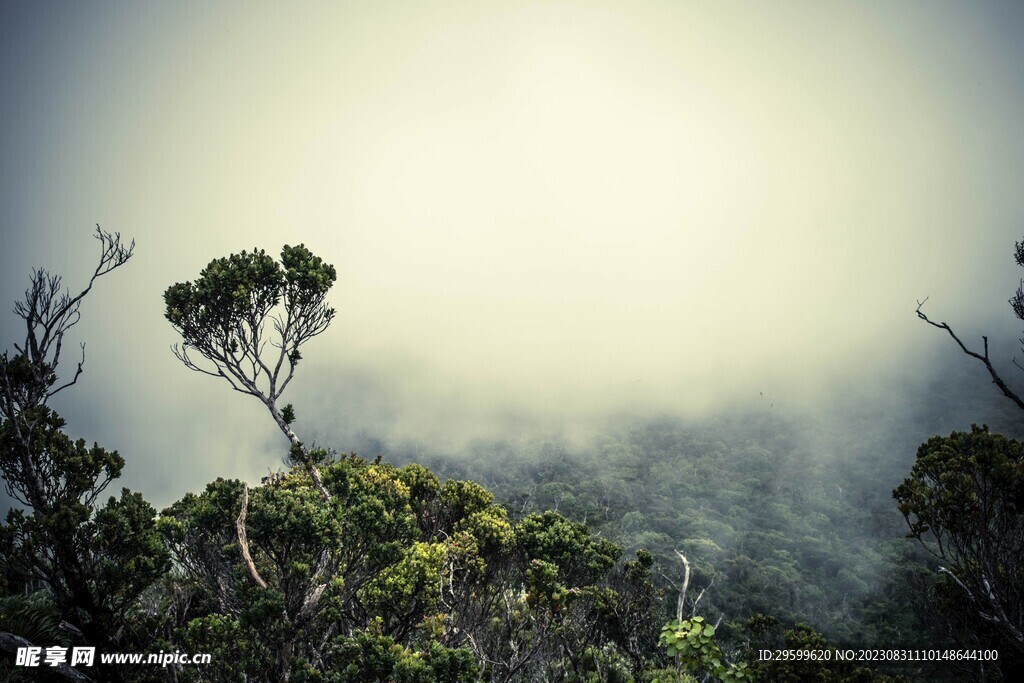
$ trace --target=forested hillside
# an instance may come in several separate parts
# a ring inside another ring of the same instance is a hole
[[[49,399],[74,385],[84,365],[60,366],[64,340],[94,283],[130,261],[135,246],[97,228],[102,257],[86,287],[74,295],[47,271],[37,270],[15,312],[26,322],[26,338],[2,356],[0,460],[8,493],[20,504],[8,514],[0,541],[0,642],[5,680],[226,681],[730,681],[1000,680],[1019,663],[1022,444],[979,427],[922,442],[917,433],[951,417],[926,399],[900,416],[878,409],[845,414],[777,409],[772,401],[711,417],[622,418],[584,439],[480,440],[467,452],[405,451],[400,445],[371,459],[304,444],[294,429],[296,409],[281,398],[302,360],[301,346],[327,329],[335,314],[325,301],[337,271],[303,246],[283,248],[280,261],[258,250],[212,261],[194,281],[174,284],[165,293],[166,317],[183,339],[175,353],[184,366],[261,402],[288,441],[287,468],[257,484],[226,475],[158,513],[138,492],[106,493],[132,459],[70,437]],[[834,652],[831,648],[993,652],[999,656],[899,662],[807,661],[804,656],[764,660],[763,651]],[[1015,418],[978,385],[964,382],[959,409],[988,411],[1006,426]],[[69,655],[82,647],[100,653],[160,653],[158,663],[79,662]]]

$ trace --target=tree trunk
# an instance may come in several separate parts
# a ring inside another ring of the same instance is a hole
[[[301,453],[300,461],[310,475],[314,486],[323,500],[328,503],[331,499],[330,494],[324,486],[317,466],[312,461],[304,449],[301,441],[286,421],[274,402],[268,398],[261,397],[278,426],[289,440],[293,447]]]

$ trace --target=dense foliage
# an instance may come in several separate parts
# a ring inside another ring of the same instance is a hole
[[[910,476],[893,493],[914,537],[947,566],[940,567],[949,608],[961,613],[990,643],[998,644],[1004,662],[1024,663],[1024,563],[1024,444],[974,425],[969,433],[956,432],[947,437],[933,437],[920,447]]]
[[[460,680],[581,679],[589,668],[615,668],[624,677],[635,674],[649,653],[635,642],[635,626],[657,603],[659,596],[648,580],[650,564],[646,556],[618,565],[620,549],[555,513],[532,515],[513,525],[488,492],[470,481],[441,481],[417,464],[400,468],[347,456],[331,460],[321,470],[333,504],[324,506],[304,471],[297,470],[252,492],[246,524],[254,559],[268,587],[254,587],[241,561],[235,529],[243,487],[240,482],[217,480],[200,495],[189,495],[161,514],[160,527],[178,565],[166,612],[175,616],[164,628],[189,650],[217,652],[215,668],[202,671],[202,680],[236,680],[240,670],[251,680]],[[319,586],[314,600],[306,597],[309,583]]]
[[[421,454],[422,459],[446,474],[482,480],[521,514],[552,508],[587,523],[628,549],[646,548],[658,559],[662,572],[673,579],[683,573],[674,551],[679,548],[694,564],[694,583],[699,588],[714,582],[701,607],[713,617],[724,611],[737,634],[746,616],[770,612],[787,624],[806,621],[847,642],[863,635],[853,632],[861,603],[884,578],[888,556],[886,546],[863,547],[849,542],[873,534],[904,547],[899,519],[884,493],[867,492],[848,470],[856,466],[835,461],[809,449],[796,424],[766,412],[692,425],[670,418],[632,425],[597,437],[595,445],[576,448],[557,440],[510,447],[506,442],[477,443],[474,458],[448,459],[442,454]]]
[[[90,284],[76,297],[61,293],[60,280],[39,270],[17,311],[28,324],[26,342],[0,357],[0,465],[8,492],[20,503],[0,530],[0,648],[94,646],[101,652],[210,653],[210,663],[27,668],[0,662],[6,680],[248,681],[345,682],[581,681],[866,681],[976,677],[996,681],[1020,661],[1021,444],[981,428],[925,442],[893,505],[880,481],[895,485],[906,473],[912,440],[880,442],[880,416],[848,416],[846,429],[781,415],[770,405],[692,424],[677,418],[629,421],[574,446],[562,440],[477,442],[473,457],[419,449],[416,462],[396,464],[305,447],[291,429],[295,409],[276,405],[300,358],[298,346],[326,329],[335,313],[324,301],[336,271],[303,247],[285,247],[279,263],[258,250],[212,261],[196,281],[174,285],[165,293],[166,315],[183,339],[180,360],[262,400],[290,442],[293,467],[256,485],[220,478],[157,514],[141,495],[125,490],[103,502],[102,495],[127,464],[117,453],[71,438],[47,400],[77,380],[58,384],[61,344],[94,280],[126,262],[132,253],[117,237],[98,231],[104,252]],[[823,651],[833,647],[1000,647],[1002,661],[896,664],[761,658],[764,650]],[[202,369],[186,355],[190,347],[213,365]],[[262,356],[268,344],[277,349],[269,366]],[[904,522],[919,545],[904,539]]]

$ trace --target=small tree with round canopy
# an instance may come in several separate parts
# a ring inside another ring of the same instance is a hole
[[[316,466],[291,426],[296,416],[291,404],[280,406],[281,396],[292,380],[301,356],[300,347],[327,329],[337,312],[326,304],[326,295],[336,279],[336,269],[301,244],[282,248],[280,263],[261,250],[245,251],[211,261],[195,280],[172,285],[165,292],[166,318],[182,336],[182,342],[172,347],[176,356],[190,370],[224,379],[234,390],[257,398],[265,405],[275,422],[291,443],[293,456],[307,467],[321,496],[329,499]],[[203,358],[200,362],[191,351]]]

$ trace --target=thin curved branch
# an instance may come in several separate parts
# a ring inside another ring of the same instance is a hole
[[[918,302],[916,313],[919,318],[929,324],[948,333],[966,355],[977,359],[983,363],[990,375],[994,384],[999,388],[1004,395],[1016,404],[1019,409],[1024,410],[1024,400],[1010,388],[995,370],[989,358],[988,341],[987,336],[983,336],[984,353],[980,354],[968,348],[947,323],[943,322],[933,322],[921,309],[928,299],[927,297],[923,300]]]
[[[61,386],[47,393],[46,398],[48,399],[63,390],[76,384],[81,374],[82,374],[85,361],[85,351],[86,345],[83,341],[80,345],[82,354],[81,359],[77,364],[75,373],[72,379]],[[59,355],[59,343],[56,355]]]

